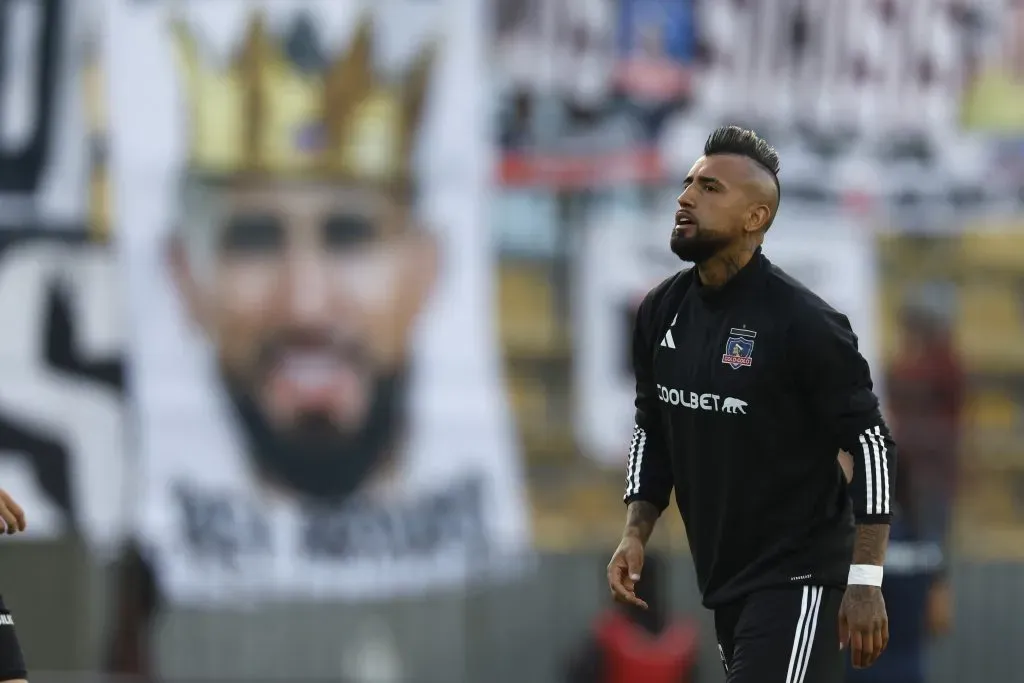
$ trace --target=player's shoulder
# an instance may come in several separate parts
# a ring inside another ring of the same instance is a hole
[[[780,267],[768,261],[768,290],[775,301],[790,315],[792,319],[809,323],[844,322],[848,324],[846,316],[837,310],[820,296]]]
[[[638,317],[642,320],[648,322],[655,322],[661,317],[669,315],[668,310],[674,310],[692,282],[694,269],[690,268],[678,272],[664,279],[649,291],[642,300],[638,311]]]

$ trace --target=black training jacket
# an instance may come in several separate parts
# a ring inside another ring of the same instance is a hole
[[[847,318],[768,261],[759,248],[749,263],[721,289],[703,288],[694,269],[681,272],[660,283],[645,297],[637,313],[633,344],[636,385],[636,422],[628,459],[625,502],[645,500],[664,511],[674,488],[706,607],[715,608],[763,588],[805,584],[845,586],[852,556],[854,523],[889,523],[895,482],[896,449],[881,415],[868,369]],[[848,486],[836,459],[840,448],[851,454],[855,465],[852,483]]]

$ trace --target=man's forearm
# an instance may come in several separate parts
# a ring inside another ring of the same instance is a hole
[[[890,526],[886,524],[857,524],[856,529],[856,534],[852,564],[861,565],[871,565],[880,566],[884,565],[890,530]]]
[[[656,506],[646,501],[632,501],[627,507],[626,523],[623,535],[638,538],[642,544],[646,545],[653,531],[660,514]]]

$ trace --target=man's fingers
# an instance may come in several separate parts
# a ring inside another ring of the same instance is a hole
[[[616,587],[624,588],[622,585],[622,580],[623,572],[615,559],[614,558],[607,568],[607,580],[609,588],[613,593],[616,593]]]
[[[643,564],[643,559],[631,556],[626,558],[627,563],[628,577],[633,585],[640,580]]]
[[[636,596],[634,592],[626,588],[620,583],[617,587],[613,587],[613,595],[616,601],[627,604],[633,605],[645,610],[648,609],[648,604]]]
[[[631,589],[627,588],[621,579],[618,575],[609,575],[609,588],[614,596],[617,598],[625,598],[632,593]]]
[[[627,571],[624,563],[617,556],[609,565],[607,570],[608,584],[613,596],[618,600],[628,602],[633,590],[632,583],[628,579],[626,575]]]
[[[884,623],[866,627],[859,632],[862,644],[859,668],[866,668],[872,666],[882,654],[886,648],[888,643],[888,624]]]
[[[621,580],[617,580],[609,584],[612,594],[615,600],[622,603],[631,604],[646,610],[648,607],[647,603],[636,596],[632,589],[626,587]]]
[[[635,581],[630,577],[626,566],[615,561],[609,565],[607,574],[608,578],[608,585],[614,599],[619,602],[627,604],[631,604],[646,610],[648,606],[646,602],[638,598],[635,594]]]
[[[610,585],[610,590],[615,600],[622,602],[630,602],[632,594],[621,582],[616,582]]]
[[[7,534],[15,534],[19,529],[18,522],[13,512],[5,505],[0,504],[0,519],[2,519],[5,525],[5,530]]]
[[[841,650],[844,649],[849,642],[850,636],[849,625],[844,613],[840,612],[838,623],[839,639],[839,645]]]
[[[861,666],[865,668],[869,667],[875,661],[876,646],[874,640],[874,631],[867,631],[862,634],[862,645]]]
[[[883,633],[880,626],[878,627],[873,634],[873,642],[874,648],[873,648],[871,664],[874,664],[882,654],[885,648]]]
[[[851,635],[851,661],[854,667],[860,669],[872,666],[881,655],[885,648],[885,637],[881,627],[871,630],[865,629],[854,629]]]
[[[607,571],[609,584],[618,583],[624,586],[630,593],[634,588],[634,581],[629,577],[629,573],[625,561],[621,556],[616,556],[609,565]]]
[[[863,638],[861,632],[855,629],[851,631],[850,636],[851,662],[855,668],[863,668]]]
[[[15,519],[15,525],[18,531],[24,531],[27,525],[25,513],[23,509],[17,503],[12,500],[8,506]]]
[[[24,511],[5,490],[0,489],[0,518],[4,522],[7,534],[12,534],[25,529],[26,524]]]

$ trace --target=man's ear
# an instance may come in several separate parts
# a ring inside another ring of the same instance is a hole
[[[176,233],[167,240],[165,253],[167,265],[184,309],[190,320],[201,328],[205,328],[206,311],[203,301],[200,285],[195,272],[195,265],[189,260],[189,255],[180,235]]]
[[[769,206],[762,204],[752,208],[748,217],[747,230],[750,232],[764,232],[768,227],[771,221],[772,216],[772,212]]]

